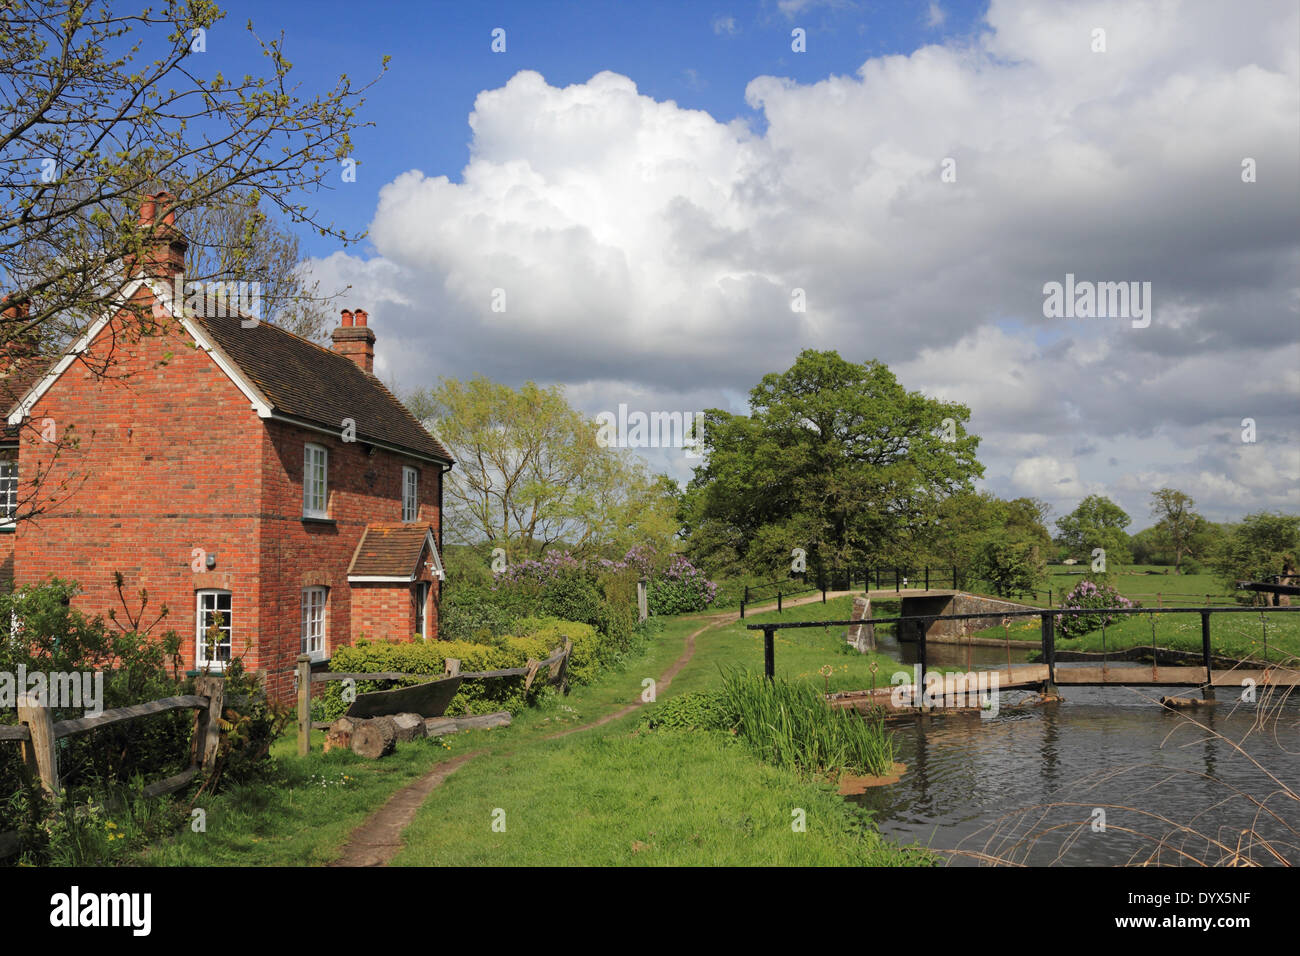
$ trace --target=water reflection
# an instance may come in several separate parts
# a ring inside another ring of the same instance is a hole
[[[1259,705],[1238,703],[1221,690],[1219,707],[1185,716],[1159,707],[1160,688],[1066,688],[1064,703],[1016,711],[1010,707],[1027,694],[1004,692],[999,716],[989,719],[973,715],[932,715],[894,723],[900,758],[909,768],[900,782],[849,798],[874,811],[882,832],[892,839],[977,854],[984,853],[1038,865],[1054,863],[1108,865],[1138,862],[1156,853],[1158,862],[1175,865],[1192,863],[1178,852],[1220,863],[1238,851],[1265,865],[1277,861],[1241,835],[1253,825],[1293,863],[1300,863],[1300,804],[1273,796],[1281,788],[1234,746],[1195,726],[1191,720],[1244,745],[1249,754],[1291,790],[1300,790],[1300,710],[1292,699],[1269,730],[1255,727]],[[965,664],[966,648],[937,645],[927,651],[932,663]],[[976,669],[1006,665],[1004,649],[972,648]],[[882,649],[910,665],[909,648],[881,634]],[[1230,790],[1228,785],[1267,805],[1280,820]],[[975,856],[955,856],[954,865],[979,863]],[[1014,660],[1024,660],[1028,652],[1013,653]],[[1178,823],[1195,833],[1179,832]]]

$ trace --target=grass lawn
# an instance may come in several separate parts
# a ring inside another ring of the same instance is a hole
[[[372,763],[347,752],[321,753],[322,733],[314,733],[312,754],[300,759],[292,733],[275,744],[276,772],[269,784],[243,786],[198,803],[206,810],[206,832],[184,831],[135,854],[131,861],[147,865],[320,865],[337,857],[350,832],[398,790],[449,758],[471,751],[483,751],[435,789],[406,832],[407,847],[394,862],[400,865],[804,864],[893,865],[926,863],[927,856],[883,842],[859,809],[843,800],[830,785],[764,764],[735,739],[721,733],[635,732],[641,709],[599,727],[554,740],[551,735],[610,714],[641,699],[644,678],[658,678],[682,653],[685,638],[708,623],[704,618],[666,618],[650,644],[591,685],[574,688],[568,696],[552,695],[505,727],[398,745],[397,754]],[[868,657],[840,653],[839,629],[818,628],[777,634],[777,673],[824,686],[818,668],[829,662],[835,669],[831,689],[871,686]],[[734,623],[701,634],[694,658],[660,696],[718,687],[721,666],[762,667],[762,635]],[[748,621],[848,618],[851,598],[751,616]],[[877,681],[884,685],[897,664],[880,655]],[[492,812],[505,810],[506,832],[492,831]],[[795,832],[795,810],[801,810],[805,829]]]
[[[533,731],[540,714],[516,735],[495,738],[492,752],[468,763],[431,794],[406,832],[407,847],[393,860],[395,865],[909,865],[926,863],[926,855],[883,842],[857,810],[829,786],[762,763],[737,740],[721,733],[638,732],[636,712],[604,726],[556,740],[536,740]],[[777,633],[777,674],[824,684],[817,668],[828,662],[836,668],[832,689],[870,686],[869,657],[840,654],[837,628]],[[706,631],[697,641],[696,654],[661,697],[719,687],[722,667],[763,668],[762,635],[736,623]],[[847,618],[852,610],[850,598],[750,616],[746,622]],[[697,618],[668,620],[663,638],[680,649],[680,639],[702,624]],[[898,665],[881,655],[880,682]],[[505,832],[492,830],[494,811],[504,811]],[[794,831],[795,810],[802,810],[807,831]],[[624,685],[623,694],[638,695],[640,681]],[[528,748],[509,745],[533,737]]]

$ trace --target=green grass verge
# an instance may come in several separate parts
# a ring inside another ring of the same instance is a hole
[[[427,866],[606,865],[921,865],[930,859],[924,852],[903,850],[882,841],[861,810],[846,802],[830,786],[807,781],[757,760],[735,739],[716,732],[655,732],[636,735],[602,728],[511,754],[469,762],[432,793],[405,834],[407,845],[393,865]]]
[[[347,752],[320,753],[322,734],[313,734],[313,753],[298,758],[292,735],[278,741],[273,750],[278,772],[270,784],[244,786],[198,803],[206,812],[206,833],[182,832],[139,853],[134,861],[148,865],[318,865],[336,858],[348,835],[396,791],[455,754],[483,750],[433,792],[404,836],[407,844],[396,864],[565,864],[910,865],[931,862],[927,854],[883,842],[860,809],[842,800],[830,785],[762,762],[732,736],[713,732],[635,733],[638,711],[599,727],[558,739],[547,739],[558,732],[593,721],[641,699],[646,678],[657,679],[682,653],[684,639],[707,623],[700,617],[661,620],[659,633],[640,654],[566,697],[552,695],[514,719],[512,726],[448,736],[445,747],[432,741],[399,745],[396,754],[372,763]],[[877,659],[881,685],[898,666],[887,657],[840,653],[840,629],[817,628],[778,634],[777,673],[823,688],[819,666],[833,664],[832,689],[870,686],[869,662]],[[762,635],[734,623],[702,633],[693,659],[663,694],[721,687],[722,666],[762,669]],[[848,618],[851,598],[752,616],[749,621]],[[492,831],[492,810],[505,809],[506,832]]]

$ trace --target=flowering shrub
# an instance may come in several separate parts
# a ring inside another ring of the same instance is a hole
[[[665,615],[704,610],[716,598],[717,585],[706,578],[705,574],[684,557],[675,556],[668,567],[661,576],[651,580],[648,589],[649,612],[654,615]]]
[[[1061,608],[1068,609],[1132,608],[1139,605],[1119,593],[1112,585],[1098,585],[1092,581],[1083,580],[1064,598]],[[1117,615],[1095,614],[1060,615],[1058,626],[1062,636],[1066,638],[1078,637],[1111,623],[1116,619]]]
[[[583,563],[567,552],[548,552],[542,559],[520,561],[494,574],[495,584],[493,590],[503,594],[526,593],[534,598],[537,613],[562,619],[587,623],[604,629],[605,622],[601,607],[603,590],[607,600],[612,580],[631,577],[648,579],[648,603],[650,615],[663,615],[703,610],[716,599],[717,585],[681,555],[673,556],[661,573],[655,570],[663,564],[655,550],[645,545],[631,548],[620,560],[598,559]]]

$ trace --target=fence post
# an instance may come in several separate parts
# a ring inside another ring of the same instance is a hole
[[[27,725],[31,739],[22,743],[23,756],[28,768],[37,775],[43,788],[57,800],[60,796],[59,783],[58,761],[51,709],[45,705],[39,696],[29,696],[25,694],[17,702],[18,720]]]
[[[952,571],[953,586],[953,590],[959,590],[958,578],[958,574],[956,566],[953,566]]]
[[[822,588],[822,599],[824,605],[827,601],[827,592],[825,588]]]
[[[764,629],[764,642],[765,676],[770,680],[774,680],[774,636],[775,628],[767,625]]]
[[[195,679],[195,692],[197,696],[209,698],[207,708],[199,710],[196,714],[196,724],[194,761],[202,766],[204,773],[212,773],[219,750],[220,738],[220,721],[224,708],[224,676],[204,674]]]
[[[929,569],[927,565],[924,572],[925,586],[925,590],[928,591],[929,589]]]
[[[296,672],[298,685],[297,689],[298,719],[298,756],[308,756],[310,749],[311,719],[310,715],[311,699],[311,680],[310,657],[301,653],[297,658]]]
[[[745,616],[745,608],[746,606],[743,600],[740,604],[740,619],[744,620]]]
[[[929,619],[921,618],[917,623],[920,630],[918,637],[918,664],[919,670],[917,676],[919,684],[914,690],[914,702],[920,713],[926,713],[924,701],[925,678],[927,666],[927,633],[931,623]]]
[[[783,609],[782,600],[782,592],[778,589],[778,613],[781,613]]]
[[[895,577],[896,593],[901,593],[901,573],[899,568],[895,568]]]
[[[644,623],[648,618],[648,582],[644,579],[640,579],[637,584],[638,598],[638,623]]]
[[[1201,614],[1203,659],[1206,675],[1206,683],[1202,690],[1203,699],[1208,700],[1216,699],[1211,672],[1212,663],[1210,629],[1210,612],[1202,610]]]
[[[1157,607],[1159,608],[1163,607],[1161,591],[1156,593],[1157,601]]]
[[[1053,695],[1056,691],[1054,670],[1055,660],[1054,633],[1054,614],[1044,612],[1041,616],[1041,637],[1043,656],[1048,668],[1048,689]]]

